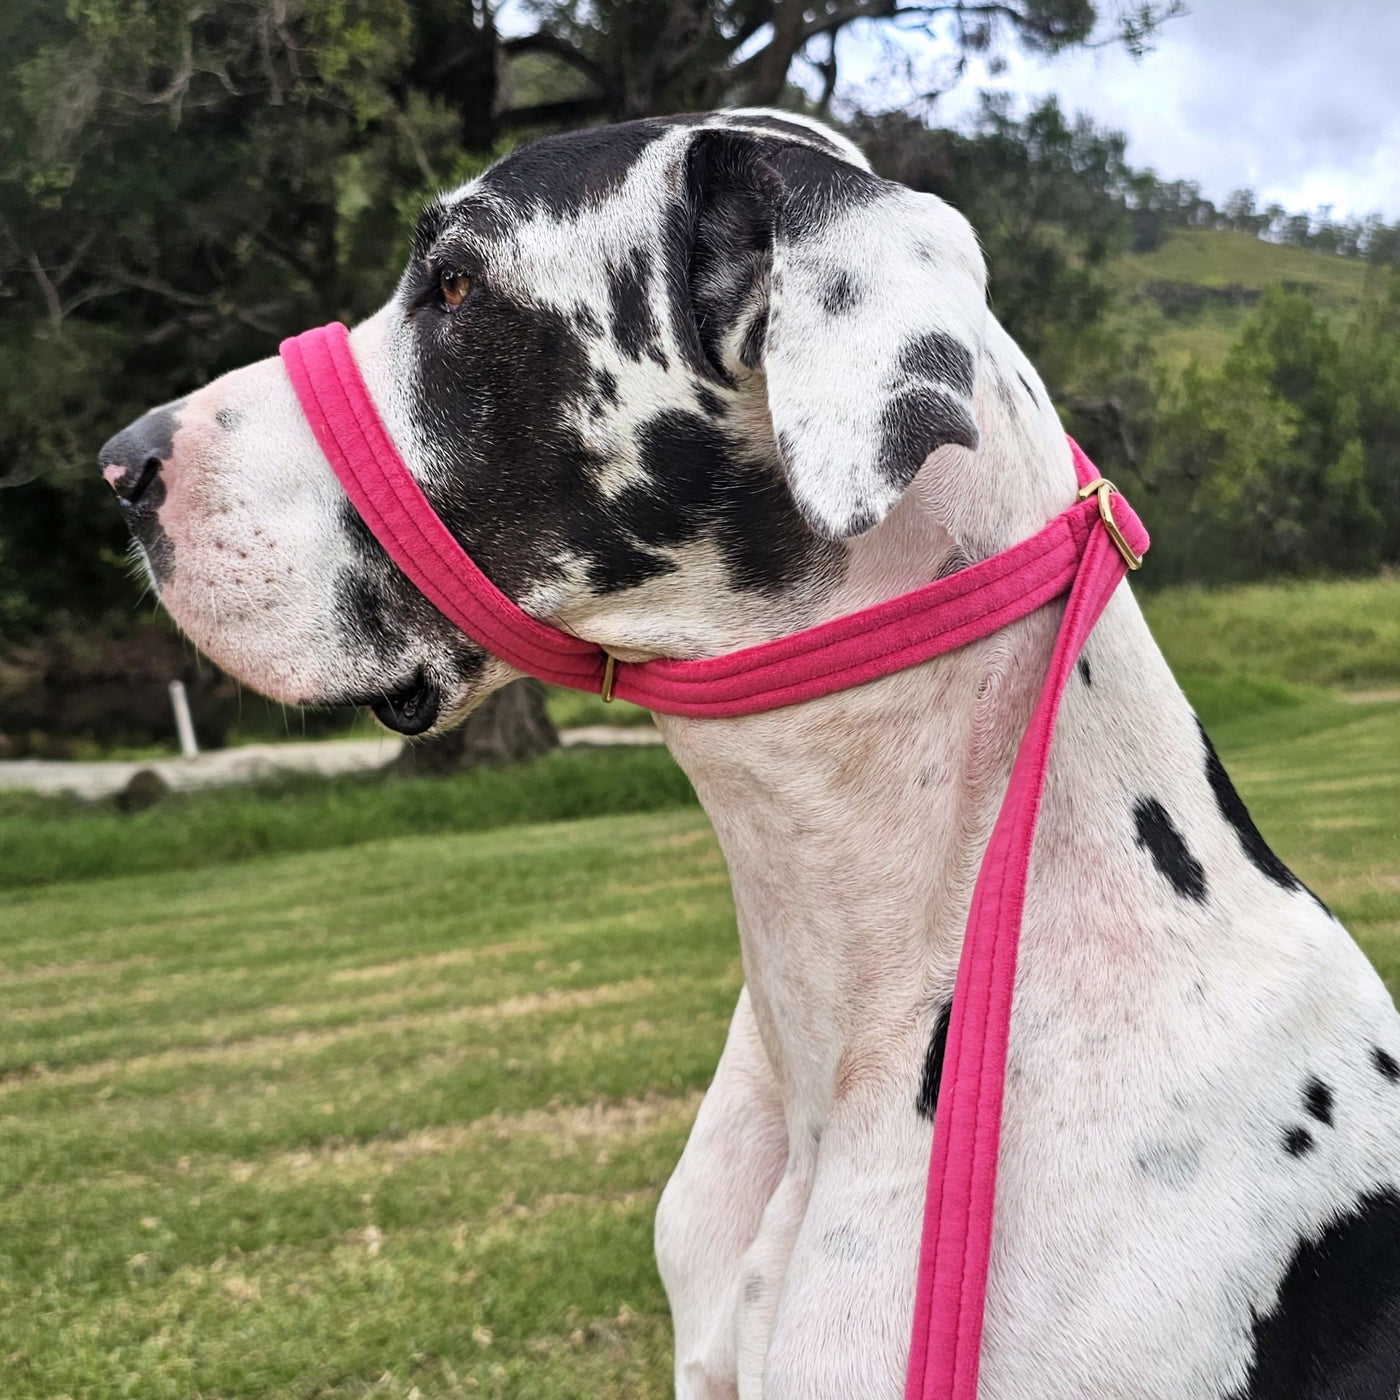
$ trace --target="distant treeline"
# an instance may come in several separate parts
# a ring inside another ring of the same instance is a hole
[[[1123,203],[1132,214],[1134,251],[1148,251],[1160,244],[1174,228],[1244,231],[1270,242],[1389,265],[1400,265],[1400,223],[1388,224],[1379,214],[1335,220],[1330,206],[1325,205],[1310,213],[1288,211],[1275,202],[1259,207],[1256,192],[1245,187],[1232,193],[1221,207],[1202,195],[1196,180],[1162,181],[1148,171],[1135,173],[1128,188],[1123,191]]]

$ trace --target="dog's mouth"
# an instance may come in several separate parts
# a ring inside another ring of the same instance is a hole
[[[395,690],[375,696],[357,697],[350,702],[367,706],[383,726],[395,732],[410,737],[424,733],[437,722],[442,708],[442,692],[419,671],[411,681]]]

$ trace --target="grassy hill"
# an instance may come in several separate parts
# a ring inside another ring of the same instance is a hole
[[[651,1255],[651,1217],[716,1060],[742,974],[726,871],[706,820],[664,751],[559,753],[530,766],[445,779],[340,780],[181,796],[129,818],[108,807],[0,794],[0,1353],[4,1400],[105,1397],[317,1400],[660,1400],[670,1394],[668,1317]],[[1168,589],[1144,598],[1149,617],[1268,838],[1350,927],[1394,991],[1400,983],[1400,576],[1373,580],[1220,590]]]
[[[1281,285],[1307,291],[1324,308],[1342,318],[1354,311],[1361,301],[1368,271],[1365,263],[1320,252],[1266,243],[1248,234],[1234,231],[1180,230],[1151,252],[1123,254],[1112,266],[1109,273],[1123,300],[1111,319],[1132,334],[1146,338],[1167,363],[1182,363],[1193,355],[1211,363],[1223,357],[1244,316],[1267,288]]]

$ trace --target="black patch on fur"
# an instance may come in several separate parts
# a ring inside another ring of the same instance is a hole
[[[606,200],[619,189],[643,152],[666,132],[666,125],[655,121],[639,121],[545,137],[513,153],[482,175],[481,187],[522,210],[542,210],[559,218],[572,218]]]
[[[1268,1313],[1253,1319],[1254,1352],[1248,1379],[1230,1400],[1394,1400],[1400,1389],[1400,1196],[1386,1187],[1363,1196],[1329,1222],[1317,1237],[1300,1241]]]
[[[405,618],[392,616],[390,604],[381,581],[362,568],[344,570],[337,582],[335,614],[337,625],[352,652],[368,647],[377,657],[385,659],[400,655],[407,651],[410,640]]]
[[[1206,896],[1206,880],[1203,866],[1191,853],[1184,838],[1163,805],[1156,798],[1140,798],[1134,808],[1136,844],[1149,852],[1156,867],[1181,897],[1204,903]]]
[[[1092,673],[1089,661],[1085,656],[1081,655],[1078,661],[1077,666],[1078,672],[1085,686],[1092,687]]]
[[[449,209],[441,199],[434,199],[425,205],[416,223],[413,239],[413,261],[420,262],[428,256],[448,226],[451,217]]]
[[[603,400],[614,406],[619,403],[618,383],[615,375],[606,368],[599,368],[596,373],[596,383],[598,392]]]
[[[710,380],[730,384],[724,350],[737,330],[740,362],[751,370],[760,365],[770,335],[769,306],[779,298],[779,286],[771,285],[773,240],[779,235],[797,243],[819,231],[832,217],[878,198],[884,183],[849,162],[807,142],[807,133],[793,127],[792,140],[729,129],[699,118],[709,129],[697,130],[687,154],[685,198],[673,201],[666,213],[663,234],[666,279],[673,333],[687,366]],[[838,269],[826,296],[832,314],[851,308],[860,294],[852,279]],[[779,129],[788,123],[736,121]]]
[[[848,162],[807,146],[772,143],[762,154],[765,171],[776,177],[778,185],[778,228],[785,237],[797,241],[820,232],[834,217],[875,202],[888,186],[876,176]]]
[[[966,398],[971,398],[974,388],[974,366],[971,353],[963,343],[947,333],[936,330],[917,337],[905,347],[899,358],[899,370],[910,378],[949,386]]]
[[[608,281],[611,332],[621,353],[638,362],[648,356],[664,369],[669,364],[659,341],[659,329],[649,301],[652,266],[650,256],[643,248],[633,248],[624,263],[608,268]]]
[[[1400,1083],[1400,1061],[1379,1046],[1372,1048],[1372,1060],[1378,1072],[1391,1083]]]
[[[725,346],[745,318],[766,319],[774,216],[772,192],[761,177],[757,155],[760,144],[755,138],[715,132],[697,134],[687,157],[687,185],[685,241],[673,254],[683,265],[672,269],[672,320],[684,322],[684,337],[693,341],[706,367],[705,377],[727,384],[731,378],[725,366]],[[747,365],[746,338],[740,353]]]
[[[742,590],[774,592],[797,580],[811,563],[810,536],[798,523],[796,508],[779,473],[761,464],[745,462],[715,425],[696,415],[674,410],[657,415],[639,433],[640,458],[657,485],[655,490],[625,489],[616,500],[636,538],[674,546],[704,531],[718,546],[731,585]]]
[[[878,462],[882,473],[891,484],[902,487],[912,481],[930,454],[942,446],[953,444],[975,449],[978,441],[977,429],[961,403],[940,389],[919,386],[900,391],[886,405],[882,414]]]
[[[1318,1078],[1314,1077],[1309,1079],[1304,1089],[1304,1101],[1307,1112],[1311,1116],[1325,1125],[1331,1126],[1333,1122],[1334,1095],[1330,1087]]]
[[[415,416],[430,436],[426,444],[442,475],[426,489],[445,522],[491,579],[513,597],[557,576],[556,557],[583,560],[588,587],[601,594],[636,587],[676,568],[666,552],[702,537],[713,541],[734,588],[774,593],[816,570],[839,567],[839,547],[823,542],[804,524],[776,466],[752,459],[722,431],[722,420],[676,409],[658,414],[637,429],[636,445],[644,476],[607,495],[597,485],[606,464],[574,425],[578,406],[619,395],[617,381],[591,366],[587,346],[569,315],[512,300],[486,281],[462,311],[450,317],[426,312],[415,320],[420,368],[411,378],[420,399]]]
[[[790,139],[811,144],[843,160],[849,159],[838,145],[818,132],[802,124],[767,115],[747,116],[723,112],[719,117],[723,123],[743,128],[759,128]]]
[[[453,669],[459,680],[464,681],[475,678],[484,670],[489,654],[470,640],[464,638],[448,647]]]
[[[975,449],[980,437],[964,400],[973,393],[973,363],[969,350],[957,340],[937,330],[912,340],[901,352],[891,396],[882,413],[879,464],[884,475],[894,486],[907,486],[932,452],[949,443]],[[952,388],[962,399],[947,392]]]
[[[591,308],[585,305],[578,305],[574,311],[574,321],[580,332],[588,336],[597,337],[603,333],[603,325]]]
[[[727,415],[727,408],[723,401],[710,389],[702,385],[695,385],[697,400],[702,410],[711,417],[719,418]]]
[[[918,1113],[931,1122],[935,1116],[944,1061],[951,1013],[951,1001],[944,1003],[939,1010],[926,1055],[916,1106]]]
[[[657,119],[671,125],[723,131],[729,134],[743,135],[751,131],[764,133],[769,140],[798,141],[813,146],[842,160],[849,160],[847,153],[836,143],[815,130],[795,121],[768,115],[744,115],[730,111],[712,111],[666,115]]]
[[[167,489],[163,478],[159,477],[147,489],[141,503],[143,510],[129,521],[133,535],[142,545],[158,587],[164,585],[173,577],[175,569],[175,553],[174,546],[159,518],[158,512],[166,501]]]
[[[1306,1128],[1294,1127],[1287,1130],[1284,1135],[1283,1144],[1286,1152],[1291,1156],[1299,1157],[1311,1151],[1315,1145],[1312,1135]]]
[[[1204,728],[1197,718],[1197,724],[1205,752],[1207,778],[1222,816],[1234,828],[1245,855],[1258,870],[1275,884],[1286,890],[1307,892],[1325,912],[1331,913],[1326,906],[1273,852],[1258,829],[1234,786]]]
[[[1026,392],[1033,404],[1039,407],[1037,396],[1029,383],[1021,373],[1017,370],[1017,376]]]
[[[340,524],[357,557],[354,564],[341,572],[337,580],[334,613],[335,626],[348,652],[359,655],[369,653],[390,675],[398,671],[415,638],[432,638],[446,654],[451,673],[463,681],[472,678],[484,668],[488,654],[451,624],[407,580],[387,556],[355,509],[346,500],[340,506]],[[342,695],[337,703],[368,705],[383,697],[375,695]],[[449,677],[419,678],[442,682]]]
[[[851,275],[844,271],[837,271],[823,287],[821,295],[821,303],[827,314],[834,317],[847,314],[861,303],[862,295]]]

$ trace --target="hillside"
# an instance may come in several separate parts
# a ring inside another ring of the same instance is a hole
[[[1213,364],[1223,358],[1244,316],[1269,287],[1281,285],[1307,291],[1320,305],[1339,317],[1354,311],[1362,299],[1368,268],[1363,262],[1330,254],[1268,243],[1239,231],[1179,230],[1151,252],[1125,254],[1112,264],[1109,275],[1122,295],[1122,303],[1110,319],[1133,335],[1148,338],[1167,363],[1181,363],[1192,355]]]

